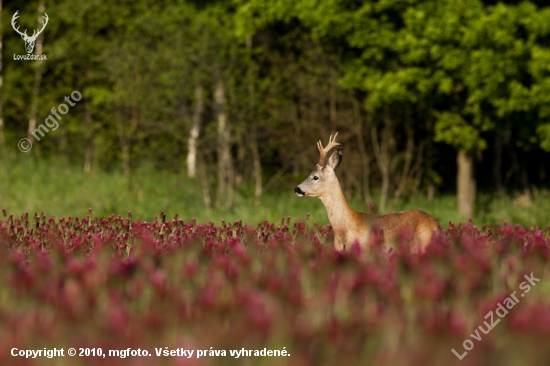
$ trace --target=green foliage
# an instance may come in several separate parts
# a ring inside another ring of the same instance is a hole
[[[486,147],[486,141],[480,137],[480,131],[473,126],[467,123],[460,114],[449,112],[441,112],[437,114],[437,121],[435,127],[435,141],[441,141],[453,146],[458,149],[467,151],[482,150]]]
[[[84,217],[90,207],[98,217],[107,217],[112,214],[125,217],[130,210],[134,218],[149,222],[163,211],[169,219],[177,213],[181,219],[188,221],[194,218],[200,223],[212,221],[218,223],[240,221],[253,226],[265,220],[276,222],[283,218],[302,219],[309,215],[309,222],[328,225],[326,210],[319,199],[296,198],[292,188],[304,177],[300,176],[287,176],[278,188],[267,192],[262,196],[259,204],[255,204],[251,186],[242,186],[237,189],[234,208],[217,208],[210,211],[205,208],[199,181],[169,170],[159,170],[149,165],[138,168],[128,177],[118,172],[97,171],[92,174],[86,174],[78,167],[72,166],[60,159],[36,160],[29,156],[10,156],[0,167],[0,173],[4,179],[0,180],[0,207],[16,214],[26,212],[30,214],[39,213],[61,217],[73,216]],[[499,224],[505,221],[516,224],[545,227],[550,220],[550,203],[548,191],[544,190],[535,194],[532,199],[523,200],[502,195],[480,194],[472,222],[481,227],[484,223]],[[446,228],[450,221],[457,223],[467,220],[455,211],[456,197],[452,195],[442,195],[430,202],[423,196],[416,196],[409,199],[396,201],[387,212],[376,211],[378,214],[413,209],[420,209],[428,212]],[[361,198],[349,196],[349,203],[356,211],[370,212]]]
[[[550,152],[550,123],[545,123],[547,124],[542,124],[537,127],[537,132],[539,135],[541,142],[540,141],[541,146],[545,151]]]
[[[26,135],[30,116],[30,99],[39,84],[36,100],[38,124],[75,89],[85,97],[60,120],[60,127],[34,146],[31,153],[38,157],[62,157],[72,163],[128,175],[141,165],[152,164],[152,169],[171,170],[182,175],[194,110],[198,103],[195,92],[199,86],[204,90],[204,109],[198,147],[208,184],[215,188],[218,134],[213,93],[217,80],[223,80],[227,97],[227,120],[230,126],[232,157],[239,180],[248,188],[253,176],[250,158],[256,145],[264,183],[280,170],[298,173],[309,170],[317,152],[305,146],[338,129],[348,152],[362,151],[349,160],[357,162],[346,178],[359,194],[370,195],[370,185],[375,194],[384,164],[375,155],[371,136],[387,127],[392,130],[390,148],[392,175],[386,180],[396,186],[401,178],[406,181],[405,196],[434,184],[453,190],[455,173],[449,173],[449,157],[441,152],[464,151],[484,158],[484,164],[490,167],[495,140],[504,141],[504,166],[495,168],[502,178],[510,170],[515,189],[523,178],[526,152],[535,152],[542,162],[550,148],[550,8],[528,1],[495,4],[478,0],[372,0],[355,2],[344,0],[288,0],[177,1],[166,5],[149,0],[125,1],[115,4],[92,0],[82,3],[64,0],[46,6],[50,21],[44,33],[44,52],[49,56],[39,79],[37,63],[6,60],[3,72],[2,108],[7,148],[16,151],[17,141]],[[32,0],[21,6],[9,1],[4,8],[4,24],[18,8],[23,27],[31,28],[35,22],[39,0]],[[3,37],[6,55],[23,52],[21,39],[6,25]],[[404,151],[409,145],[405,131],[413,131],[412,151]],[[530,175],[544,176],[542,167],[530,167]],[[195,182],[196,193],[203,187]]]
[[[71,166],[61,159],[37,160],[30,156],[16,157],[10,155],[9,160],[4,160],[0,168],[0,173],[4,178],[0,180],[0,206],[11,212],[47,213],[58,216],[84,216],[90,207],[98,217],[106,217],[112,214],[126,216],[130,210],[134,218],[139,218],[143,221],[150,221],[162,211],[170,218],[177,213],[181,219],[188,221],[194,218],[199,222],[213,221],[219,223],[223,220],[230,222],[240,220],[249,224],[256,224],[262,220],[277,221],[290,215],[295,219],[304,217],[310,212],[312,221],[324,224],[328,223],[325,210],[320,201],[301,199],[295,196],[291,184],[285,189],[263,195],[260,204],[256,205],[250,187],[244,185],[237,190],[234,208],[216,208],[211,211],[205,208],[200,185],[197,180],[187,178],[183,175],[169,170],[160,170],[150,165],[139,167],[128,177],[121,172],[112,172],[98,171],[92,174],[85,174],[80,167]]]
[[[401,2],[365,2],[357,10],[340,1],[327,2],[313,10],[310,1],[297,2],[294,15],[312,28],[313,38],[331,37],[343,39],[361,53],[361,57],[344,60],[342,82],[345,87],[362,89],[367,93],[366,107],[372,111],[389,104],[410,103],[430,105],[435,117],[435,140],[444,142],[461,150],[483,150],[487,144],[481,133],[507,126],[511,114],[533,109],[532,90],[537,90],[537,85],[530,84],[526,73],[532,52],[537,50],[536,35],[547,32],[540,24],[547,11],[540,13],[532,3],[524,2],[516,6],[500,4],[485,7],[481,1],[449,1],[413,1],[406,5]],[[280,17],[286,19],[292,10],[286,9]],[[258,6],[259,2],[249,1],[247,7]],[[534,33],[525,35],[525,29]],[[271,21],[260,17],[255,20]],[[312,10],[300,12],[296,9]]]

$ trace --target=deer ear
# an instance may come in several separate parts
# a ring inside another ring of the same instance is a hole
[[[338,167],[342,160],[343,155],[342,152],[342,148],[337,147],[333,149],[328,160],[327,165],[334,170]]]

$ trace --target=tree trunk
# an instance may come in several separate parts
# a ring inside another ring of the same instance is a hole
[[[409,174],[411,166],[414,146],[414,135],[413,131],[412,122],[408,116],[406,121],[407,125],[406,127],[407,141],[407,145],[405,153],[405,160],[402,173],[399,181],[398,186],[394,194],[394,198],[397,199],[405,192],[406,185],[409,180]]]
[[[361,111],[357,100],[354,95],[350,95],[352,103],[354,114],[354,127],[361,159],[362,177],[362,186],[365,198],[365,202],[368,207],[372,202],[370,191],[370,166],[371,158],[368,153],[366,149],[366,144],[364,140],[363,124],[363,120],[361,116]]]
[[[130,177],[130,152],[129,145],[130,144],[126,143],[122,146],[122,157],[123,167],[123,171],[126,177]]]
[[[91,170],[92,163],[94,152],[94,136],[92,115],[91,104],[88,98],[84,99],[85,115],[85,119],[84,117],[86,128],[86,146],[85,150],[84,171],[85,173],[89,173]]]
[[[257,140],[257,128],[254,126],[251,136],[251,140],[250,142],[252,154],[253,164],[253,173],[255,185],[255,205],[260,203],[259,199],[262,193],[262,171],[261,160],[258,147]]]
[[[198,167],[201,183],[203,194],[203,198],[205,206],[207,212],[210,213],[212,208],[212,200],[210,192],[210,186],[206,170],[206,166],[200,154],[197,159],[198,161]]]
[[[329,82],[329,108],[330,124],[331,130],[336,125],[338,117],[337,114],[337,102],[336,89],[337,85],[335,84],[338,82],[331,77],[331,79]]]
[[[424,150],[430,139],[426,137],[417,147],[416,156],[414,165],[410,168],[409,175],[413,181],[411,192],[412,196],[416,196],[418,194],[420,185],[422,180],[422,176],[423,176],[421,167],[426,168],[426,164],[424,164]],[[432,192],[427,195],[433,194],[433,183],[431,189],[429,183],[428,190],[429,193],[432,188]]]
[[[123,171],[126,177],[129,177],[130,173],[130,153],[129,140],[126,135],[126,133],[122,119],[124,116],[123,108],[118,102],[117,104],[115,114],[115,118],[114,118],[118,136],[121,150],[121,154],[122,160]]]
[[[434,199],[435,195],[435,187],[434,183],[430,180],[428,184],[427,191],[427,199],[429,203],[432,203]]]
[[[373,125],[371,129],[371,137],[375,159],[382,176],[381,195],[379,203],[380,210],[384,213],[386,203],[388,188],[389,176],[388,167],[388,163],[386,160],[386,155],[384,151],[383,145],[379,143],[377,127]]]
[[[201,118],[204,108],[203,90],[202,85],[198,85],[195,89],[195,95],[196,103],[193,115],[192,125],[188,141],[188,147],[187,166],[188,176],[192,178],[196,176],[197,156],[197,141],[200,133],[201,123]]]
[[[218,123],[218,142],[217,151],[218,165],[217,169],[218,173],[218,178],[217,207],[222,205],[227,208],[232,205],[233,175],[233,169],[231,156],[230,133],[227,118],[226,94],[224,82],[219,77],[215,86],[214,97],[217,125]]]
[[[35,61],[35,78],[32,92],[30,110],[29,120],[28,127],[28,138],[31,138],[31,134],[36,130],[37,120],[37,116],[38,104],[41,82],[42,77],[43,73],[43,65],[44,61]],[[35,48],[35,55],[41,55],[43,50],[43,32],[38,37],[36,41]],[[43,14],[45,11],[44,2],[41,0],[38,6],[38,12],[42,15],[39,15],[39,22],[43,20]]]
[[[254,189],[255,197],[254,202],[256,205],[260,203],[260,197],[262,193],[262,171],[261,160],[257,140],[257,133],[258,129],[255,112],[255,90],[252,67],[249,67],[249,83],[248,87],[249,97],[249,115],[251,126],[250,143],[250,147],[252,155],[253,174],[255,185],[255,191]],[[252,36],[248,35],[246,41],[247,49],[251,59],[252,55]]]
[[[503,187],[502,182],[502,176],[501,172],[502,166],[503,142],[502,136],[497,133],[495,136],[494,155],[494,162],[492,167],[493,169],[492,173],[493,177],[493,185],[496,192],[501,192]]]
[[[247,154],[244,134],[241,133],[235,137],[237,139],[236,154],[234,166],[234,184],[238,185],[242,184],[245,175],[248,169],[246,162]]]
[[[475,181],[473,173],[473,160],[472,155],[459,151],[457,157],[457,189],[458,209],[460,214],[466,216],[467,218],[471,218],[473,214],[473,209],[475,198]]]
[[[395,159],[391,157],[394,154],[395,148],[394,127],[389,114],[389,106],[385,105],[383,114],[384,124],[380,139],[379,138],[376,126],[373,126],[371,130],[371,138],[373,145],[373,149],[375,158],[382,175],[382,179],[381,194],[379,206],[381,212],[386,212],[387,200],[391,193],[391,183],[392,175],[395,169]]]
[[[61,124],[59,128],[60,133],[59,140],[59,150],[61,151],[62,155],[63,156],[67,156],[66,152],[68,147],[68,129],[66,125],[67,124]]]

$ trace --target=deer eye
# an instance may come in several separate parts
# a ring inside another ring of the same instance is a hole
[[[314,176],[313,178],[314,180],[318,180],[320,178],[318,176]]]

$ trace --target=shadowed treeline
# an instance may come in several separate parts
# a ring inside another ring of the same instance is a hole
[[[338,130],[345,157],[339,176],[346,194],[360,197],[365,204],[374,198],[380,214],[396,208],[400,200],[423,195],[430,201],[437,193],[457,193],[459,213],[465,218],[479,213],[484,204],[477,192],[521,193],[528,206],[545,183],[550,145],[550,69],[550,8],[539,1],[511,2],[442,0],[424,1],[286,1],[280,0],[178,1],[167,4],[146,0],[119,3],[33,0],[25,3],[4,0],[2,10],[3,33],[2,94],[0,112],[0,154],[16,151],[21,138],[28,137],[33,145],[29,153],[37,159],[60,158],[90,174],[105,170],[122,172],[128,178],[144,163],[159,171],[184,172],[198,182],[197,192],[207,209],[231,208],[239,198],[239,187],[249,187],[258,203],[266,191],[311,170],[317,158],[315,142]],[[48,56],[44,61],[18,61],[14,55],[27,55],[24,42],[9,23],[17,10],[19,31],[41,30],[45,12],[50,20],[35,41],[34,54]],[[77,90],[83,98],[66,100]]]

